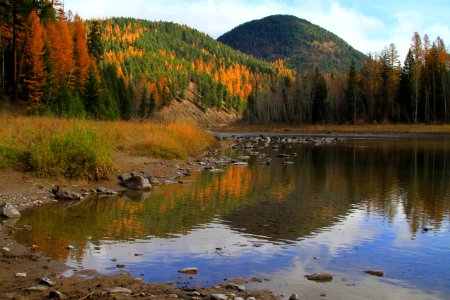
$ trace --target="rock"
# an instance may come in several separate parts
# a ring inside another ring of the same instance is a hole
[[[54,195],[55,199],[64,200],[79,200],[82,198],[81,194],[69,190],[65,188],[61,188],[58,186],[57,188],[52,190],[52,191]]]
[[[101,194],[108,195],[117,195],[118,193],[112,190],[102,187],[97,187],[96,192]]]
[[[186,267],[188,268],[183,268],[179,270],[178,271],[178,272],[186,274],[197,274],[198,272],[198,268],[194,267]]]
[[[211,300],[228,300],[228,296],[227,296],[224,294],[212,294],[210,297]]]
[[[117,264],[116,267],[119,268],[125,268],[125,264]]]
[[[201,296],[201,293],[197,291],[194,291],[190,292],[187,294],[188,296],[197,297]]]
[[[256,300],[256,298],[254,297],[248,297],[247,300]]]
[[[21,215],[17,209],[16,210],[15,206],[8,202],[7,202],[0,206],[0,216],[2,216],[8,218],[16,218],[21,216]]]
[[[384,276],[384,272],[380,270],[368,270],[364,271],[364,273],[375,276],[383,277]]]
[[[235,289],[242,292],[246,290],[246,287],[244,286],[231,283],[227,285],[227,287]]]
[[[67,297],[62,293],[58,291],[50,291],[49,294],[49,298],[51,299],[58,300],[67,299]]]
[[[313,274],[308,274],[304,276],[309,280],[316,281],[332,281],[333,277],[331,273],[315,273]]]
[[[118,180],[122,182],[127,180],[131,178],[132,177],[132,173],[123,173],[118,176]]]
[[[42,277],[39,282],[40,284],[44,284],[48,286],[53,287],[56,285],[55,281],[52,280],[48,278],[44,277]]]
[[[250,156],[240,156],[236,158],[238,161],[248,161],[250,158]]]
[[[48,290],[48,287],[43,285],[35,285],[37,286],[33,286],[26,289],[26,291],[39,292],[43,292]]]
[[[212,168],[214,169],[209,169],[208,171],[212,173],[215,173],[224,172],[224,169]]]
[[[68,245],[66,248],[69,250],[73,250],[76,248],[72,245]]]
[[[27,277],[27,273],[23,272],[19,272],[15,274],[15,277],[23,277],[21,278]]]
[[[293,293],[289,298],[289,300],[298,300],[299,298],[297,294],[295,293]]]
[[[178,183],[183,184],[187,184],[196,182],[193,180],[178,180]]]
[[[291,156],[288,154],[278,154],[277,157],[282,158],[288,158]]]
[[[170,294],[169,293],[168,298],[178,298],[178,295],[174,294]]]
[[[246,162],[236,162],[234,163],[233,164],[233,165],[238,166],[248,166],[248,163]]]
[[[151,185],[148,179],[141,175],[137,175],[129,178],[128,179],[121,182],[122,185],[130,189],[141,190],[146,190],[151,189]]]
[[[109,295],[120,294],[126,294],[131,295],[132,293],[132,291],[130,289],[121,287],[114,287],[110,288],[107,288],[105,289],[106,291]]]
[[[11,251],[10,248],[6,247],[3,247],[2,250],[2,252],[10,252]]]
[[[235,297],[234,300],[246,300],[244,298],[240,297]]]

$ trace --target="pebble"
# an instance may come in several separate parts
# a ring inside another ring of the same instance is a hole
[[[188,274],[197,274],[198,272],[198,268],[194,267],[190,267],[186,268],[183,268],[179,270],[178,271],[178,272]]]
[[[50,291],[49,294],[49,298],[51,299],[58,300],[67,299],[67,297],[62,293],[58,291]]]
[[[10,248],[6,247],[3,247],[2,250],[4,252],[10,252],[11,251]]]
[[[132,291],[129,289],[121,287],[113,287],[111,288],[107,288],[105,289],[107,293],[111,295],[114,294],[132,294]]]
[[[228,300],[228,296],[227,296],[224,294],[212,294],[211,297],[212,300]]]
[[[299,298],[299,296],[295,293],[293,293],[289,298],[289,300],[298,300]]]
[[[72,245],[68,245],[67,248],[69,250],[73,250],[76,248]]]
[[[48,290],[48,287],[43,285],[35,285],[37,286],[33,286],[26,289],[26,291],[39,292],[43,292]]]
[[[15,274],[15,277],[27,277],[27,273],[23,272],[19,272]]]
[[[42,284],[49,285],[47,286],[53,287],[57,284],[52,280],[48,278],[44,277],[41,278],[39,283]]]

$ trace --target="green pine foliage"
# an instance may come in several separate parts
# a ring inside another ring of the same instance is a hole
[[[351,47],[349,44],[334,34],[322,28],[307,21],[293,16],[285,15],[275,15],[258,20],[248,22],[237,27],[218,38],[219,41],[243,52],[265,60],[272,61],[279,59],[285,59],[288,67],[301,72],[313,68],[317,67],[323,72],[345,72],[353,60],[359,66],[365,58],[365,55]]]

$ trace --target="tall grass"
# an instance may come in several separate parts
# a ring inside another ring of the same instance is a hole
[[[62,176],[70,178],[81,178],[98,179],[106,177],[114,168],[114,152],[125,152],[131,155],[140,155],[163,158],[184,158],[197,155],[208,147],[214,146],[216,140],[210,135],[193,125],[181,124],[163,124],[147,122],[127,122],[119,121],[113,122],[50,118],[44,117],[22,117],[12,116],[5,113],[0,113],[0,169],[19,167],[27,167],[38,176]]]

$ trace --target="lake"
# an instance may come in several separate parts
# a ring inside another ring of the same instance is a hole
[[[163,185],[147,193],[126,193],[120,197],[87,199],[79,202],[64,202],[46,205],[25,211],[16,226],[31,225],[32,231],[17,231],[16,240],[29,245],[38,245],[40,250],[53,258],[65,261],[72,270],[93,269],[107,275],[127,270],[148,282],[177,282],[178,286],[213,286],[235,277],[258,278],[245,285],[249,288],[266,289],[288,296],[296,291],[302,299],[449,299],[450,288],[450,138],[401,138],[351,138],[323,144],[277,143],[278,147],[259,147],[253,150],[248,166],[219,165],[223,172],[200,172],[186,178],[194,183]],[[331,272],[335,278],[330,282],[310,282],[303,276],[316,272]],[[197,275],[183,275],[177,271],[185,267],[198,267]],[[242,149],[230,149],[225,155],[236,157],[250,154]],[[384,276],[378,277],[365,274],[364,270],[383,270]],[[66,250],[67,245],[75,245],[74,251]]]

